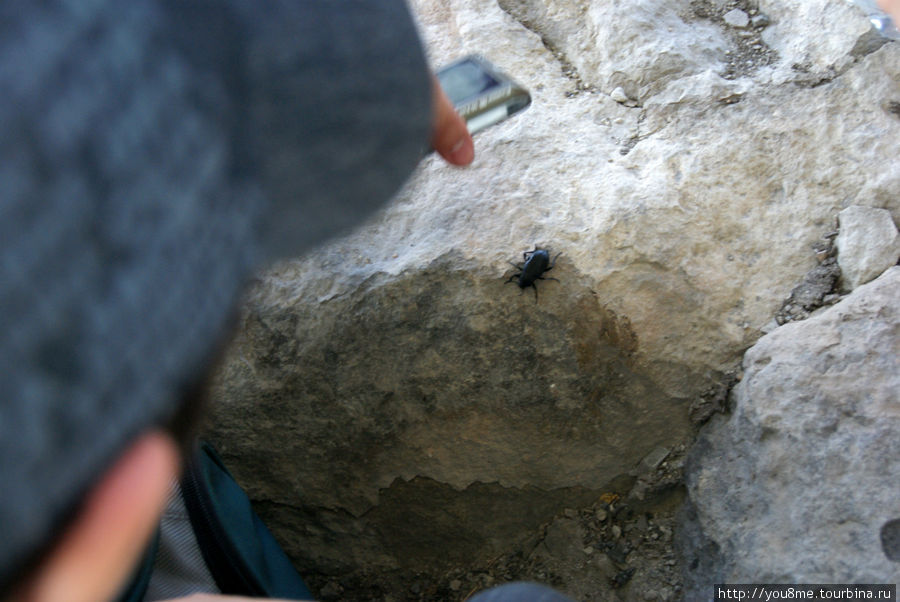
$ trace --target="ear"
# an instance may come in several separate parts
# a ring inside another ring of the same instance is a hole
[[[73,522],[69,525],[57,544],[24,585],[12,596],[12,600],[35,602],[94,602],[108,600],[117,594],[130,575],[156,526],[173,479],[177,476],[179,465],[177,448],[171,438],[158,431],[152,431],[140,437],[104,476],[89,494]]]

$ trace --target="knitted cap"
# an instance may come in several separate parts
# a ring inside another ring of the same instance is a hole
[[[0,368],[0,462],[4,486],[0,498],[0,586],[14,581],[27,560],[52,538],[69,511],[137,434],[173,414],[183,386],[200,373],[251,270],[272,252],[296,253],[363,218],[398,188],[420,157],[429,131],[430,83],[413,24],[402,2],[348,2],[338,3],[79,0],[33,3],[28,0],[9,0],[0,4],[0,91]]]

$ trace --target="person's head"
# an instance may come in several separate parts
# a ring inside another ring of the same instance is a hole
[[[194,400],[227,328],[243,283],[270,251],[296,254],[368,215],[398,188],[426,149],[433,106],[437,112],[432,145],[453,164],[472,161],[471,138],[445,98],[435,96],[409,15],[398,11],[402,3],[372,5],[352,20],[327,3],[313,5],[284,3],[256,12],[255,3],[239,4],[249,15],[229,14],[209,2],[115,3],[71,12],[64,2],[26,11],[27,2],[4,18],[4,45],[0,47],[0,87],[8,91],[0,117],[0,464],[4,486],[0,499],[0,599],[98,601],[115,595],[141,553],[179,468],[179,438],[185,438],[185,398]],[[298,59],[296,45],[308,44],[331,17],[342,39],[316,46],[312,62]],[[389,38],[364,33],[387,22],[391,23]],[[321,68],[333,74],[329,90],[322,90]],[[349,114],[345,98],[371,118]],[[334,146],[337,134],[359,146]],[[394,90],[376,108],[383,89]],[[303,6],[318,13],[302,19]]]

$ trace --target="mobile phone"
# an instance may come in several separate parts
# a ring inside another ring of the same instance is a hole
[[[466,121],[470,134],[474,134],[478,131],[504,120],[527,107],[531,102],[531,97],[528,91],[479,55],[470,55],[456,61],[439,70],[436,75],[443,89],[460,114]]]

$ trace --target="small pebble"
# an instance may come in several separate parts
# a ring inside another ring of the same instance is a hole
[[[623,104],[631,100],[625,92],[621,86],[615,89],[611,92],[610,97],[615,101],[621,104]]]
[[[758,14],[751,18],[751,23],[752,27],[757,28],[765,28],[770,24],[770,20],[768,16],[764,14]]]
[[[613,525],[611,528],[611,532],[614,538],[619,539],[617,538],[621,537],[622,532],[621,528],[617,525]]]
[[[738,9],[733,9],[725,14],[723,18],[726,23],[730,26],[738,28],[746,28],[750,22],[750,18],[748,14],[742,10]]]
[[[449,586],[452,591],[457,591],[462,587],[462,583],[459,579],[455,579],[450,581]]]
[[[658,446],[653,449],[642,459],[641,464],[644,469],[649,470],[655,470],[660,464],[667,457],[670,452],[668,448],[662,446]]]
[[[598,508],[595,513],[595,518],[596,516],[597,521],[601,522],[605,521],[608,515],[608,514],[605,509],[601,508]]]

